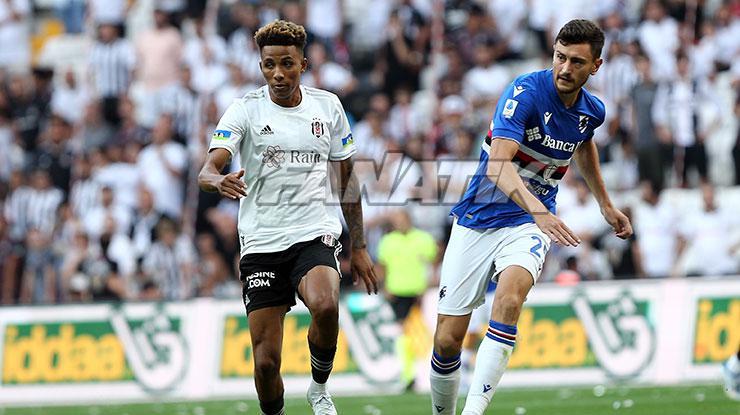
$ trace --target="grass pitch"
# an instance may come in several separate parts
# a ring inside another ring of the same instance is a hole
[[[505,389],[497,392],[487,414],[500,415],[734,415],[740,415],[740,402],[732,401],[725,396],[720,385],[657,387],[628,387],[622,386],[585,388]],[[119,405],[88,405],[84,406],[4,408],[0,405],[0,415],[217,415],[260,415],[258,403],[250,400],[244,401],[218,401],[159,403]],[[431,405],[429,395],[405,394],[392,396],[335,397],[334,401],[340,415],[431,415]],[[288,399],[286,403],[286,412],[291,415],[310,414],[310,409],[304,399]],[[464,402],[462,398],[458,405],[458,414],[462,409]]]

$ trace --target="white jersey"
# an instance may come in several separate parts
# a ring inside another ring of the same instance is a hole
[[[302,100],[297,107],[282,107],[271,101],[267,85],[234,101],[221,118],[211,140],[209,149],[224,148],[232,154],[239,154],[241,167],[245,170],[244,180],[247,186],[247,196],[240,200],[238,230],[242,255],[254,253],[281,252],[296,243],[310,240],[325,234],[332,234],[338,238],[342,230],[336,205],[327,204],[328,162],[347,159],[356,151],[346,115],[337,96],[327,91],[301,86]]]

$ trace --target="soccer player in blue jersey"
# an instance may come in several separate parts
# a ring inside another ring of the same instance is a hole
[[[605,108],[601,101],[582,88],[590,76],[596,73],[602,62],[600,56],[605,34],[592,22],[587,20],[571,20],[560,30],[554,45],[553,68],[518,76],[499,99],[488,134],[483,144],[479,166],[462,199],[452,210],[455,222],[442,265],[437,323],[431,366],[432,414],[454,414],[460,377],[460,351],[472,310],[483,304],[486,287],[491,279],[497,283],[487,334],[480,345],[463,415],[483,415],[506,367],[517,338],[517,323],[524,300],[539,276],[545,256],[552,241],[567,246],[577,246],[580,240],[555,214],[557,186],[573,158],[599,204],[603,215],[618,237],[625,239],[633,233],[627,217],[612,205],[601,176],[596,145],[592,139],[594,130],[604,122]]]

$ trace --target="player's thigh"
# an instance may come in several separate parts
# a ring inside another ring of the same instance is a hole
[[[280,256],[272,253],[263,254],[249,254],[242,257],[239,265],[243,299],[248,317],[253,312],[263,308],[279,306],[286,306],[289,310],[295,303],[295,290],[291,283],[289,271]]]
[[[484,303],[485,290],[492,275],[493,267],[493,254],[496,243],[496,237],[495,232],[484,230],[475,230],[454,224],[448,245],[444,255],[440,279],[438,314],[455,316],[468,315],[476,308]]]
[[[333,238],[323,237],[309,242],[302,246],[297,255],[291,271],[291,281],[296,288],[301,299],[311,311],[321,307],[334,307],[338,304],[341,273],[339,268],[338,255],[341,250],[341,245]]]
[[[504,270],[512,266],[517,266],[527,271],[524,275],[529,277],[531,285],[536,284],[545,261],[545,257],[550,248],[551,242],[550,238],[546,235],[532,222],[512,228],[507,228],[506,233],[493,258],[495,266],[494,279],[498,284],[496,291],[498,299],[499,292],[506,293],[506,288],[501,288],[501,279]]]

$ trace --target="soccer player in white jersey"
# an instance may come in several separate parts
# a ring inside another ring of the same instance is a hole
[[[601,65],[600,53],[604,42],[603,32],[589,20],[572,20],[560,30],[554,45],[553,68],[522,75],[515,79],[499,100],[488,134],[482,146],[479,166],[463,198],[452,210],[455,221],[442,265],[437,323],[431,366],[432,414],[454,414],[460,377],[460,351],[472,310],[483,303],[486,287],[490,279],[497,282],[488,330],[479,348],[463,415],[479,415],[484,413],[503,374],[516,341],[518,319],[524,300],[539,276],[545,255],[552,241],[569,246],[578,245],[579,239],[555,214],[555,198],[558,183],[573,158],[599,204],[603,215],[619,238],[628,238],[633,232],[626,216],[612,205],[601,177],[596,146],[592,139],[594,130],[604,121],[604,104],[582,87]]]
[[[255,369],[255,382],[262,412],[267,415],[284,414],[283,385],[280,370],[284,316],[295,303],[296,292],[313,317],[307,334],[311,358],[312,380],[307,396],[314,414],[337,414],[325,385],[332,369],[338,334],[338,306],[340,273],[337,255],[341,249],[338,239],[341,232],[341,224],[335,207],[326,203],[327,172],[331,161],[339,173],[339,194],[341,206],[350,234],[352,272],[356,282],[363,280],[369,294],[377,291],[377,282],[365,244],[359,186],[352,172],[352,156],[356,151],[347,118],[339,99],[332,93],[300,85],[300,77],[308,65],[303,53],[307,33],[302,26],[280,20],[267,24],[254,35],[261,54],[260,67],[267,84],[231,104],[221,119],[211,141],[208,156],[199,176],[200,188],[240,201],[238,228],[241,250],[240,275],[251,337]],[[235,154],[239,154],[241,169],[237,172],[224,175],[220,173]]]

